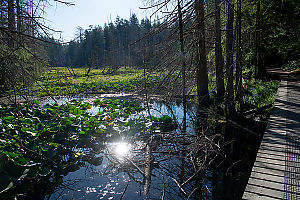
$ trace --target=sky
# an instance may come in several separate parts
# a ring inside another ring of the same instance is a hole
[[[98,25],[102,26],[106,23],[112,21],[114,22],[117,16],[118,16],[124,19],[129,19],[130,15],[130,12],[136,14],[139,20],[143,19],[148,15],[150,11],[146,11],[138,8],[140,7],[144,7],[145,5],[143,0],[69,0],[70,2],[74,2],[76,6],[67,6],[63,4],[59,3],[52,3],[52,6],[48,6],[46,9],[45,20],[46,18],[46,24],[53,29],[58,31],[62,31],[61,35],[55,33],[54,38],[63,40],[68,41],[74,38],[75,32],[78,26],[83,27],[81,28],[86,29],[91,25]]]

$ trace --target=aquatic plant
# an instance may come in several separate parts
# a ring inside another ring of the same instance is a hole
[[[95,157],[95,154],[88,154],[82,151],[82,148],[97,152],[107,139],[122,130],[124,134],[138,134],[142,135],[149,134],[159,129],[165,131],[170,130],[174,130],[177,126],[173,120],[167,116],[153,119],[156,123],[151,123],[148,118],[143,117],[142,113],[144,109],[138,102],[118,99],[114,100],[109,99],[103,101],[96,99],[93,104],[76,100],[71,101],[62,105],[52,104],[41,105],[39,101],[35,100],[30,104],[18,104],[13,106],[1,105],[0,108],[1,119],[0,124],[0,177],[5,177],[0,179],[0,194],[8,190],[14,189],[16,185],[20,185],[28,180],[40,179],[42,177],[51,177],[55,174],[67,174],[68,172],[78,170],[80,166],[87,162],[93,165],[100,165],[102,161],[102,157]],[[94,115],[88,110],[93,107],[100,110]]]

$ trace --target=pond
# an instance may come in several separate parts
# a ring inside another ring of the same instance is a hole
[[[254,124],[241,122],[241,127],[226,123],[220,119],[216,113],[208,113],[201,134],[196,134],[195,126],[196,108],[193,104],[188,104],[187,127],[186,132],[180,129],[183,117],[183,106],[179,100],[167,104],[159,101],[150,101],[150,110],[139,108],[136,103],[131,105],[132,110],[125,115],[119,114],[112,120],[102,124],[96,128],[106,133],[99,136],[91,137],[71,148],[73,157],[67,154],[60,158],[66,162],[71,163],[61,171],[50,172],[43,177],[36,179],[30,179],[16,183],[16,187],[10,193],[19,193],[20,199],[115,199],[172,199],[176,200],[185,199],[240,199],[250,173],[261,137],[247,133],[246,129],[251,128]],[[88,116],[97,116],[106,120],[113,117],[107,112],[114,113],[125,108],[120,106],[135,102],[131,99],[125,103],[121,100],[114,100],[104,101],[94,96],[74,97],[69,96],[55,99],[58,105],[63,105],[67,102],[85,107]],[[43,101],[42,105],[53,104],[53,100]],[[264,125],[256,126],[256,132],[262,131]],[[141,107],[145,107],[141,102]]]
[[[195,134],[191,122],[186,129],[190,136],[181,135],[179,138],[180,129],[176,129],[170,132],[162,133],[157,129],[152,136],[142,135],[138,133],[128,134],[128,130],[118,130],[117,136],[110,137],[105,141],[99,141],[100,145],[99,146],[101,152],[95,156],[102,162],[97,166],[87,163],[75,172],[72,172],[63,178],[63,184],[56,189],[55,193],[48,197],[51,199],[120,199],[123,194],[123,199],[160,199],[164,195],[166,199],[182,199],[186,197],[181,192],[173,179],[178,178],[182,172],[182,158],[183,146],[187,152],[187,145],[181,145],[182,141],[191,140]],[[160,117],[166,115],[170,116],[174,115],[179,122],[182,121],[183,115],[182,106],[174,102],[167,106],[165,104],[157,102],[152,102],[150,112],[153,117]],[[98,111],[97,107],[91,107],[88,111],[95,115]],[[59,99],[58,104],[69,100],[69,99]],[[89,149],[87,149],[88,152],[82,149],[80,153],[89,153]],[[147,115],[146,111],[137,114],[140,115]],[[188,121],[192,122],[190,114],[188,115]],[[193,112],[195,107],[191,107]],[[132,118],[137,116],[129,116]],[[92,99],[85,99],[89,101]],[[192,137],[187,139],[186,137]]]

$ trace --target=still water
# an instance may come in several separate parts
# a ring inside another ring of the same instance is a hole
[[[186,131],[180,130],[183,118],[183,109],[181,101],[175,101],[167,104],[159,101],[151,101],[150,106],[150,111],[143,111],[125,118],[117,118],[118,124],[124,124],[135,118],[148,116],[150,112],[151,116],[158,117],[168,115],[177,121],[178,127],[171,130],[157,130],[146,134],[141,132],[139,128],[122,126],[113,126],[113,133],[108,133],[94,142],[91,146],[85,145],[74,147],[74,151],[80,162],[68,167],[68,171],[62,173],[54,174],[50,177],[46,176],[43,186],[29,183],[35,192],[38,199],[53,200],[62,199],[66,200],[77,199],[105,199],[109,200],[116,199],[140,200],[147,199],[159,200],[204,199],[240,199],[247,182],[261,138],[257,136],[250,135],[243,130],[250,129],[254,131],[264,131],[263,126],[254,124],[249,120],[239,122],[243,129],[233,126],[220,119],[218,114],[210,110],[206,113],[201,130],[195,130],[196,107],[192,104],[188,106]],[[57,104],[63,104],[73,99],[91,102],[100,97],[94,96],[56,97]],[[104,108],[90,107],[87,112],[94,115]],[[151,121],[144,124],[145,128],[153,126]],[[55,103],[51,99],[43,103]]]
[[[183,183],[184,173],[188,171],[192,174],[194,171],[187,168],[190,164],[185,154],[191,148],[186,144],[191,144],[195,133],[193,128],[193,124],[188,122],[187,133],[181,135],[179,129],[166,133],[162,133],[157,131],[151,135],[141,135],[140,133],[128,134],[128,130],[119,130],[119,134],[107,137],[105,141],[99,141],[99,152],[93,152],[89,149],[77,149],[78,155],[83,154],[95,154],[98,161],[97,166],[86,162],[78,170],[69,173],[63,177],[63,183],[55,189],[53,194],[47,195],[45,199],[126,199],[187,199],[189,194],[192,199],[192,195],[188,188],[184,192],[179,189],[178,184]],[[168,105],[157,102],[152,102],[150,112],[152,116],[159,117],[163,115],[175,116],[180,124],[183,116],[182,106],[174,102]],[[187,121],[192,122],[195,108],[191,105]],[[64,97],[57,100],[59,104],[66,102],[73,98]],[[95,115],[99,110],[99,108],[93,107],[87,111]],[[81,100],[91,102],[94,98],[85,98]],[[147,115],[147,111],[137,115]]]

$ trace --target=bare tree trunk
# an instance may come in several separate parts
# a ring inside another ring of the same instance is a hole
[[[184,133],[186,130],[186,117],[187,113],[186,96],[186,68],[185,57],[184,46],[183,29],[182,11],[181,10],[180,0],[178,0],[178,12],[179,24],[180,42],[180,54],[182,62],[182,91],[183,109],[183,113],[184,111],[183,118],[183,125],[182,129]]]
[[[31,3],[30,6],[31,12],[30,10],[31,18],[30,20],[31,24],[30,22],[31,26],[30,28],[31,34],[31,35],[33,38],[35,33],[34,32],[35,27],[34,26],[34,5],[33,0],[31,0],[30,3]]]
[[[226,36],[226,64],[227,78],[226,97],[226,104],[229,111],[229,114],[233,112],[234,89],[233,84],[233,45],[234,47],[233,40],[233,27],[234,17],[232,0],[229,0],[228,3],[227,19]]]
[[[204,10],[204,1],[202,0],[195,0],[196,19],[197,25],[197,33],[198,45],[197,66],[196,71],[197,69],[197,90],[198,102],[199,106],[209,106],[208,80],[207,64],[206,55],[205,39]]]
[[[216,11],[215,16],[216,14],[215,23],[215,57],[216,67],[216,77],[217,91],[217,95],[219,99],[223,99],[224,93],[225,93],[224,82],[224,61],[222,53],[221,38],[220,11],[220,0],[215,0],[215,7]]]
[[[22,0],[16,0],[17,16],[17,24],[18,40],[17,40],[19,45],[20,42],[22,42],[21,31],[22,33],[22,25],[21,10]]]
[[[14,4],[14,0],[8,0],[8,24],[9,36],[8,43],[9,47],[14,48],[15,43],[14,39],[15,41],[15,33],[16,29],[15,24],[15,17]]]
[[[236,62],[236,99],[238,103],[239,101],[240,107],[240,111],[242,111],[243,107],[242,88],[242,60],[241,47],[242,49],[241,42],[241,0],[237,0],[237,19],[236,23],[237,29],[237,43]]]
[[[146,57],[146,44],[144,44],[143,53],[143,62],[144,68],[143,72],[144,78],[144,87],[145,101],[147,108],[148,114],[150,118],[150,121],[152,121],[152,118],[150,110],[149,99],[147,87],[146,71],[147,64]]]
[[[255,57],[256,55],[255,62],[255,67],[257,74],[256,72],[255,76],[261,78],[264,74],[263,65],[262,67],[261,59],[260,40],[261,22],[259,21],[261,21],[260,17],[261,19],[260,9],[261,11],[260,4],[260,0],[257,1],[256,21],[256,25],[255,40]]]
[[[151,184],[151,180],[152,166],[152,148],[152,137],[149,142],[147,144],[145,150],[145,158],[144,175],[144,181],[143,181],[145,185],[143,191],[146,196],[149,192]]]
[[[4,25],[4,9],[3,9],[5,5],[4,0],[1,0],[0,3],[0,5],[2,9],[0,9],[0,24],[2,28]]]
[[[197,111],[196,132],[198,135],[202,133],[202,131],[206,129],[207,121],[207,109],[209,105],[208,79],[207,63],[206,56],[205,38],[204,15],[204,0],[195,0],[196,21],[197,25],[197,37],[196,42],[197,40],[197,52],[196,59],[197,63],[196,70],[197,90],[198,106]]]
[[[95,61],[94,56],[94,52],[92,52],[92,55],[90,63],[88,67],[88,69],[85,76],[88,77],[89,77],[89,74],[92,68],[94,68],[94,59]]]

